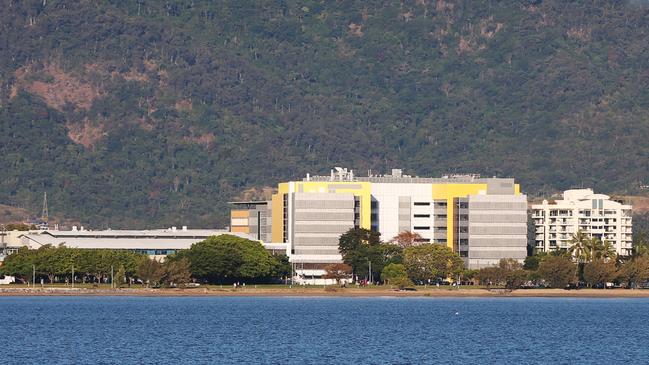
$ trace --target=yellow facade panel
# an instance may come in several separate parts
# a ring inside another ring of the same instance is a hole
[[[249,216],[249,210],[232,210],[231,213],[231,218],[248,218]]]
[[[242,233],[250,233],[249,227],[247,226],[233,226],[235,227],[231,227],[231,232]]]
[[[455,249],[453,245],[455,228],[454,225],[454,198],[459,198],[478,194],[482,191],[486,192],[487,188],[487,184],[479,183],[481,184],[432,184],[432,195],[434,200],[447,200],[447,248]]]
[[[283,242],[283,238],[284,234],[283,229],[283,198],[284,194],[288,193],[289,187],[289,183],[280,183],[278,186],[278,192],[272,195],[271,202],[272,215],[271,238],[272,242],[277,242],[275,243]]]

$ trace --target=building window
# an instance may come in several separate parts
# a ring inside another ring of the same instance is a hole
[[[414,202],[414,205],[417,206],[430,206],[430,202]]]
[[[414,217],[417,218],[430,218],[430,214],[414,214]]]
[[[414,230],[430,230],[430,226],[413,226]]]

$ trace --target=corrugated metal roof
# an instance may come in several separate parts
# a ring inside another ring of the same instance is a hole
[[[27,233],[20,236],[22,243],[32,248],[36,248],[47,244],[57,246],[62,244],[67,247],[76,248],[99,249],[127,249],[132,250],[136,249],[147,250],[157,249],[164,250],[188,249],[194,243],[200,242],[208,237],[225,234],[229,234],[248,239],[252,239],[250,235],[243,233],[230,232],[222,230],[145,230],[141,231],[133,230],[115,230],[87,231],[45,231],[38,233]]]
[[[41,234],[56,237],[140,237],[144,238],[163,237],[197,237],[206,238],[214,235],[227,234],[231,234],[247,238],[249,238],[249,236],[231,232],[224,230],[195,229],[189,230],[175,229],[177,230],[167,229],[160,229],[156,230],[100,230],[96,231],[88,230],[72,230],[68,231],[48,230],[41,232]]]

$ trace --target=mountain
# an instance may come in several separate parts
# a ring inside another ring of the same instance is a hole
[[[445,0],[389,1],[116,1],[17,1],[7,0],[0,13],[0,203],[39,212],[43,191],[48,193],[50,214],[97,228],[157,227],[170,225],[219,226],[227,224],[227,202],[246,192],[262,193],[279,181],[303,176],[307,173],[327,173],[334,164],[377,173],[400,166],[406,173],[435,176],[456,171],[516,177],[528,194],[539,196],[576,186],[587,186],[606,193],[638,195],[649,182],[649,92],[649,1],[449,1]]]

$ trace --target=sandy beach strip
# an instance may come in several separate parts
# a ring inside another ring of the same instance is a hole
[[[305,288],[297,287],[261,288],[257,289],[252,287],[235,289],[229,288],[220,289],[216,288],[167,288],[159,289],[137,288],[108,289],[76,288],[49,288],[0,288],[0,297],[13,296],[123,296],[146,297],[196,297],[215,296],[234,297],[238,296],[245,297],[257,296],[262,297],[495,297],[551,297],[592,298],[649,298],[649,290],[637,289],[633,290],[623,289],[584,289],[574,290],[552,289],[522,289],[511,291],[495,289],[465,289],[435,288],[419,289],[415,291],[399,291],[387,288]]]

